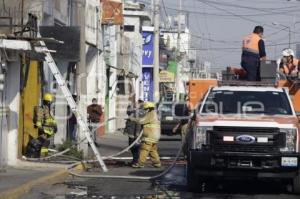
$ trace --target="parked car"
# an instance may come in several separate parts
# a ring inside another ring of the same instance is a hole
[[[174,105],[173,107],[174,102],[162,102],[158,104],[157,103],[157,107],[159,116],[161,123],[161,130],[162,134],[169,135],[175,135],[172,131],[174,127],[178,124],[179,120],[175,118],[173,114],[175,112],[173,111]]]

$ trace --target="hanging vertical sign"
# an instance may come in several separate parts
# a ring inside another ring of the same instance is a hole
[[[143,91],[144,101],[153,101],[153,69],[151,68],[143,68]]]
[[[154,27],[150,26],[144,26],[142,27],[143,47],[142,64],[143,68],[142,70],[143,90],[143,95],[144,101],[153,101],[154,96],[153,77],[153,72],[154,52]]]
[[[142,63],[143,67],[153,67],[154,55],[154,31],[153,33],[154,28],[152,27],[143,27],[142,38],[143,36],[143,52]]]

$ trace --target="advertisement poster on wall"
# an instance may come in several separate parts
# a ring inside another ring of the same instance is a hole
[[[143,93],[144,101],[153,101],[153,69],[151,68],[143,68]]]

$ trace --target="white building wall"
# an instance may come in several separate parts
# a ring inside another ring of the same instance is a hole
[[[54,137],[54,144],[62,144],[65,139],[66,141],[67,131],[67,121],[68,117],[67,108],[67,102],[62,91],[59,87],[56,86],[56,89],[52,88],[51,92],[56,95],[55,96],[55,118],[57,122],[58,130]],[[61,73],[65,80],[66,80],[68,68],[68,61],[59,60],[58,59],[57,64]],[[51,72],[49,76],[52,76]],[[53,82],[52,86],[53,84],[54,86],[54,80]]]
[[[20,75],[16,75],[16,74],[20,74],[20,64],[19,60],[14,62],[9,62],[8,65],[8,72],[6,76],[6,81],[11,83],[7,83],[6,92],[6,103],[8,107],[9,110],[7,118],[7,127],[8,131],[7,138],[7,156],[8,164],[11,165],[16,165],[18,156],[18,138],[19,118],[20,96],[20,92],[19,94],[20,88]]]
[[[118,26],[112,25],[107,25],[103,27],[104,57],[106,66],[110,71],[110,75],[108,80],[106,81],[109,81],[108,89],[110,89],[106,92],[108,93],[108,98],[105,102],[106,106],[106,119],[115,118],[116,116],[117,95],[116,91],[117,81],[117,69],[115,68],[121,68],[122,67],[117,65],[117,53],[118,45],[117,41],[119,36],[118,35],[120,30]],[[105,133],[115,132],[116,128],[116,120],[111,120],[108,124],[107,130],[109,131]]]
[[[184,52],[188,53],[190,44],[190,36],[188,28],[187,30],[186,28],[185,32],[180,34],[180,52]],[[163,38],[165,42],[166,43],[169,37],[170,43],[170,48],[177,48],[178,33],[176,32],[163,32]]]
[[[86,42],[87,42],[96,46],[97,44],[97,29],[98,25],[97,24],[97,20],[99,19],[98,14],[99,14],[97,10],[99,10],[100,6],[100,1],[94,0],[88,0],[90,1],[86,1],[85,14],[86,14],[85,25],[86,29],[85,27]]]
[[[69,21],[68,10],[68,0],[50,0],[54,5],[54,16],[56,20],[63,24],[68,25]]]
[[[28,1],[25,0],[24,3],[24,25],[26,24],[27,20],[27,13],[31,13],[37,16],[38,22],[41,22],[43,18],[43,7],[44,1],[38,0],[32,0]],[[21,9],[21,0],[5,0],[1,3],[5,4],[6,10],[9,10],[13,19],[13,24],[21,24],[21,18],[22,14]],[[2,9],[4,8],[0,6],[0,13],[3,14],[8,14]]]
[[[111,73],[109,81],[110,83],[109,88],[110,86],[109,95],[109,117],[107,118],[115,118],[116,116],[117,96],[116,88],[117,84],[117,70],[112,68],[110,69]],[[110,26],[110,51],[111,49],[110,56],[111,54],[110,60],[111,58],[110,65],[118,68],[117,63],[117,54],[118,42],[117,44],[118,32],[119,30],[117,26]],[[109,122],[108,127],[108,133],[112,133],[116,131],[116,120],[113,120]]]
[[[105,99],[106,85],[107,82],[106,77],[106,71],[104,59],[103,53],[102,53],[98,56],[97,57],[97,65],[96,69],[97,79],[97,94],[99,103],[104,107],[105,103]]]
[[[4,91],[0,91],[0,170],[4,167],[8,166],[7,165],[7,155],[8,157],[7,150],[7,146],[8,122],[8,116],[6,100],[5,99],[6,95],[6,91],[7,89],[2,90]],[[7,66],[7,63],[3,60],[1,60],[1,52],[0,54],[0,62],[1,62]],[[4,71],[2,71],[2,67],[0,66],[1,73],[5,75]],[[3,80],[5,81],[0,83],[4,83],[4,86],[7,85],[7,81]]]
[[[140,16],[136,15],[137,16],[126,16],[124,18],[124,25],[131,25],[135,26],[134,32],[124,32],[124,35],[128,37],[130,40],[131,46],[130,67],[130,71],[138,76],[137,80],[135,81],[133,86],[135,90],[135,101],[137,101],[140,97],[141,99],[142,92],[139,81],[142,81],[141,75],[142,71],[142,66],[143,40],[142,36],[140,32],[141,27],[141,23]],[[129,15],[130,13],[128,10],[127,13]]]
[[[87,106],[91,104],[93,98],[97,98],[99,103],[103,108],[105,104],[106,78],[106,73],[104,60],[102,50],[102,33],[100,19],[100,1],[96,0],[86,1],[86,5],[85,9],[86,13],[85,29],[85,33],[87,46],[86,56],[87,78]]]
[[[88,98],[87,100],[89,104],[91,104],[93,98],[97,98],[97,59],[97,55],[98,53],[96,48],[88,45],[87,48],[89,49],[90,53],[87,53],[87,58],[86,62],[87,66],[87,92]]]
[[[134,32],[125,32],[125,34],[126,34],[130,37],[131,34],[133,38],[134,36],[135,35],[130,33],[140,34],[139,29],[140,31],[140,20],[139,16],[125,16],[124,19],[124,25],[130,25],[135,26],[135,28]]]

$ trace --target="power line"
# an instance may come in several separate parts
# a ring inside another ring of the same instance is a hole
[[[287,11],[268,13],[262,13],[244,14],[236,14],[234,15],[248,17],[255,16],[267,16],[276,15],[280,15],[282,14],[291,16],[291,13],[296,12],[300,11],[299,10],[295,10],[293,11],[289,11],[287,15]],[[192,10],[188,10],[185,9],[181,10],[185,13],[193,14],[198,15],[216,16],[219,17],[232,17],[233,15],[231,14],[212,13],[206,12],[201,12]],[[179,9],[172,7],[165,6],[167,10],[179,11]]]
[[[254,20],[250,18],[245,17],[238,15],[237,15],[234,13],[230,11],[223,8],[217,7],[219,6],[211,5],[210,3],[204,2],[200,0],[197,0],[204,4],[214,8],[218,10],[221,10],[227,13],[229,13],[233,15],[234,16],[238,17],[242,19],[256,24],[260,24],[262,22]],[[263,25],[274,29],[279,29],[273,26],[268,24],[265,24]],[[299,32],[291,31],[289,32],[296,34],[300,34]]]
[[[249,21],[253,23],[259,24],[262,22],[254,20],[250,18],[247,18],[247,16],[260,16],[271,15],[275,15],[282,14],[287,15],[287,11],[282,12],[278,13],[274,12],[267,14],[257,14],[245,15],[237,14],[228,10],[209,4],[212,2],[210,1],[196,0],[199,1],[201,3],[205,4],[218,10],[228,13],[227,15],[220,14],[214,13],[209,13],[196,11],[186,10],[181,10],[184,12],[190,14],[194,14],[209,15],[225,17],[236,17],[241,18],[244,20]],[[164,9],[173,10],[179,12],[180,10],[176,8],[169,8],[171,7],[164,6]],[[275,29],[279,29],[276,27],[271,25],[265,24],[264,25],[266,26]],[[300,34],[299,32],[291,31],[291,33]],[[141,0],[141,2],[142,2],[149,5],[149,2],[146,2]],[[219,2],[213,2],[216,4]],[[253,8],[254,9],[253,7],[249,7],[249,8]],[[298,10],[294,10],[297,11],[298,13]],[[232,5],[234,5],[233,3]],[[278,7],[277,9],[279,9]],[[165,12],[167,12],[166,10]],[[280,30],[282,30],[281,28]],[[208,2],[210,3],[207,3]]]
[[[295,6],[283,7],[279,7],[271,8],[273,7],[264,8],[254,7],[246,6],[235,4],[227,3],[218,1],[204,0],[196,0],[202,3],[207,3],[212,4],[219,5],[227,7],[239,8],[251,10],[259,11],[267,13],[277,13],[272,10],[282,10],[290,8],[295,8]],[[298,9],[296,10],[285,10],[285,12],[290,11],[295,11],[300,10]]]
[[[243,48],[239,47],[222,47],[218,48],[192,48],[188,50],[204,50],[202,51],[209,50],[217,50],[215,51],[220,50],[235,50],[240,49],[240,50]],[[270,44],[266,45],[266,47],[281,46],[290,44],[288,43],[277,43],[275,44]],[[300,42],[291,42],[293,43],[289,43],[292,44],[300,44]]]
[[[208,38],[198,35],[190,33],[189,34],[193,37],[203,39],[203,40],[207,40],[212,42],[223,43],[241,43],[241,41],[233,41],[219,40]]]
[[[294,12],[298,12],[300,10],[298,9],[288,10],[277,12],[272,11],[268,11],[269,9],[273,9],[268,7],[268,10],[263,9],[262,10],[261,12],[265,12],[264,14],[260,13],[246,14],[237,14],[235,15],[244,16],[258,16],[275,15],[281,15],[279,14],[289,15]],[[234,15],[230,14],[226,14],[228,15],[218,13],[200,12],[199,11],[187,10],[183,10],[184,12],[193,14],[197,14],[215,16],[231,17]],[[242,7],[241,8],[245,7],[249,9],[257,11],[260,8],[256,8],[250,7],[234,5],[235,4],[229,6],[233,7],[231,6],[235,6],[238,8]],[[175,11],[179,11],[179,9],[174,7],[170,7],[166,6],[166,9]],[[215,4],[223,5],[224,3],[223,4],[218,2],[212,2]],[[198,0],[199,2],[204,3],[203,1],[199,0]],[[196,8],[197,10],[197,7],[193,7],[194,9]],[[209,3],[212,3],[210,0]],[[283,9],[281,8],[276,8],[279,9]],[[143,3],[147,3],[145,2],[143,1]],[[287,7],[285,8],[289,8],[291,7]],[[295,8],[294,6],[293,8]]]
[[[226,44],[231,43],[239,43],[242,41],[232,41],[220,40],[209,38],[208,38],[198,35],[190,33],[187,34],[189,34],[193,37],[195,38],[199,38],[200,39],[209,41],[217,43],[222,43]],[[277,34],[287,29],[286,27],[284,28],[279,30],[269,34],[269,35],[266,36],[269,37]],[[168,17],[168,15],[166,9],[165,3],[163,1],[163,5],[164,11],[166,16]],[[265,45],[268,46],[274,46],[285,45],[288,43],[284,43],[282,44],[275,44]],[[235,49],[239,49],[241,48],[237,48]],[[204,50],[206,49],[204,48],[203,48]],[[209,49],[208,47],[207,49]]]

